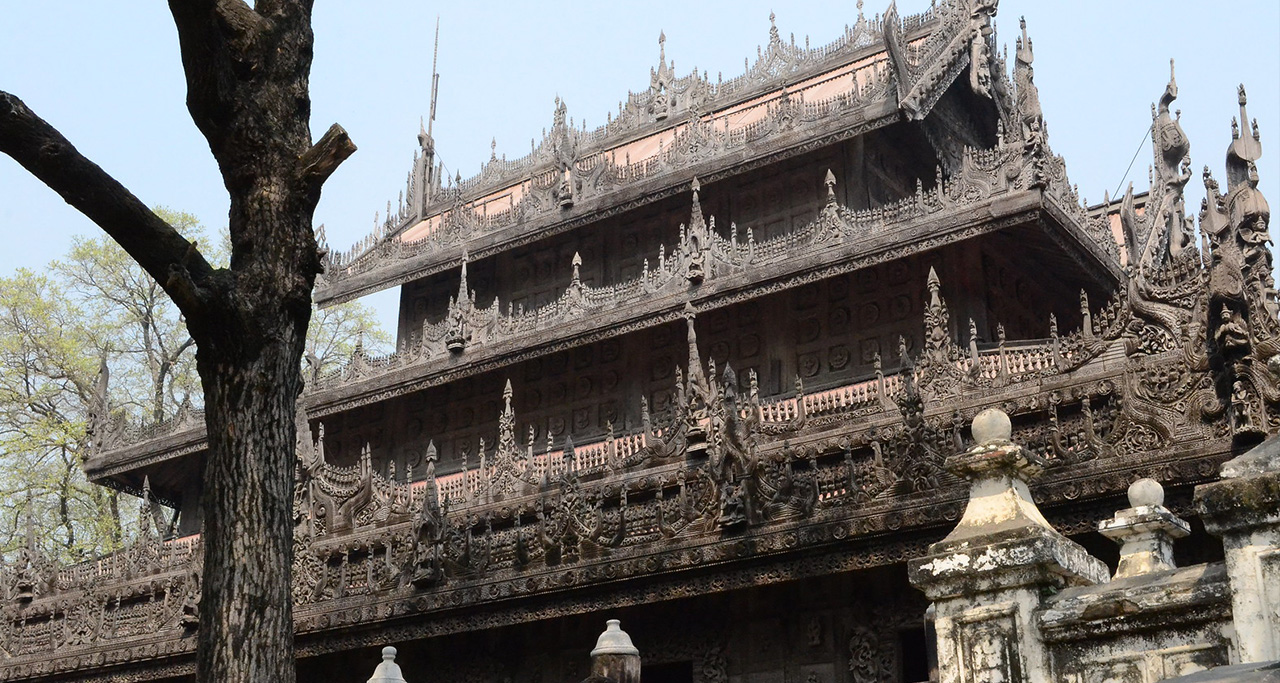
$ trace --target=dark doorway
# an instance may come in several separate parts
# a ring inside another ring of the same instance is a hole
[[[642,665],[641,680],[645,683],[693,683],[693,667],[692,662],[682,662],[677,663],[654,665]]]
[[[902,655],[902,682],[909,683],[926,682],[931,681],[925,629],[921,628],[901,631],[899,635]]]

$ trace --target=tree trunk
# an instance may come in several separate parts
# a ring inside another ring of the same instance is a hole
[[[205,470],[203,512],[206,519],[197,669],[200,681],[294,681],[291,575],[292,526],[291,515],[295,437],[293,423],[294,400],[301,386],[297,360],[301,338],[286,326],[279,338],[248,359],[219,360],[201,349],[196,356],[204,385],[210,448]]]
[[[242,0],[170,0],[188,85],[187,107],[216,157],[230,200],[231,267],[214,270],[197,248],[14,97],[0,91],[0,147],[111,235],[164,289],[184,315],[197,348],[197,366],[204,390],[209,449],[204,475],[204,552],[196,680],[223,683],[292,683],[295,679],[290,575],[292,560],[292,492],[295,450],[294,405],[301,388],[300,362],[311,309],[311,291],[322,260],[310,225],[323,183],[356,148],[339,125],[333,125],[319,141],[311,143],[308,81],[312,55],[311,0],[257,0],[251,7]]]

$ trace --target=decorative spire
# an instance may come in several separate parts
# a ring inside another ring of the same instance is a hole
[[[1178,92],[1173,61],[1170,61],[1170,81],[1153,112],[1152,134],[1153,148],[1152,184],[1144,215],[1136,215],[1131,187],[1123,200],[1120,213],[1130,260],[1135,265],[1140,279],[1170,259],[1179,257],[1191,242],[1190,233],[1192,229],[1185,217],[1183,191],[1190,178],[1190,144],[1178,120],[1170,112],[1170,105],[1176,100]],[[1137,226],[1144,226],[1140,234]]]
[[[94,385],[93,393],[89,408],[89,457],[96,456],[102,452],[106,440],[110,413],[109,398],[109,390],[110,372],[107,362],[106,353],[101,356],[99,370]]]
[[[927,285],[929,296],[924,318],[925,326],[925,357],[937,363],[948,363],[950,359],[949,347],[950,345],[949,314],[944,301],[940,293],[940,281],[937,275],[935,268],[931,266],[928,274]]]
[[[1040,153],[1044,140],[1043,116],[1038,94],[1038,89],[1034,82],[1034,69],[1032,65],[1034,58],[1031,41],[1027,33],[1025,18],[1020,18],[1021,35],[1016,44],[1014,78],[1017,108],[1020,112],[1023,142],[1025,148],[1035,153]]]
[[[467,280],[467,267],[469,258],[468,253],[464,251],[461,261],[459,287],[456,300],[459,305],[462,305],[464,301],[469,301],[470,297]]]
[[[563,467],[562,474],[567,478],[576,475],[576,450],[571,434],[566,435],[564,447],[562,453]]]
[[[1227,169],[1228,193],[1249,182],[1249,166],[1258,160],[1262,154],[1260,139],[1256,118],[1252,124],[1252,134],[1242,133],[1240,129],[1249,125],[1247,110],[1247,94],[1242,83],[1238,88],[1238,103],[1240,108],[1239,121],[1233,118],[1233,138],[1227,152]]]
[[[25,521],[25,545],[26,549],[31,555],[32,562],[34,560],[34,555],[38,547],[36,540],[34,514],[34,501],[32,492],[28,489]]]
[[[696,311],[690,302],[686,302],[683,311],[683,315],[686,322],[687,332],[688,358],[688,379],[691,387],[696,384],[700,386],[705,386],[705,379],[699,354],[695,327]]]
[[[692,196],[692,203],[690,223],[688,227],[684,232],[683,244],[686,263],[686,279],[692,284],[700,283],[706,275],[705,265],[706,257],[706,252],[710,244],[710,236],[699,198],[700,184],[695,176],[691,182]]]
[[[692,198],[691,221],[691,226],[695,224],[703,222],[705,219],[700,204],[699,194],[700,190],[700,184],[696,176],[692,180],[691,184]]]
[[[832,170],[828,169],[824,180],[827,191],[827,201],[828,205],[836,203],[836,196],[835,192],[836,178]]]
[[[971,367],[970,372],[976,376],[981,370],[978,349],[978,336],[977,325],[973,318],[969,318],[969,344],[968,348]]]
[[[1082,288],[1080,291],[1080,310],[1082,317],[1082,326],[1081,331],[1084,338],[1090,339],[1094,336],[1091,311],[1087,291]]]
[[[439,35],[439,27],[440,23],[439,16],[437,16],[433,54],[432,79],[432,87],[430,105],[430,111],[427,135],[428,142],[432,140],[431,133],[431,128],[436,116],[437,101],[438,97],[439,74],[437,69],[438,59]]]
[[[1020,17],[1020,22],[1021,35],[1018,39],[1016,45],[1016,58],[1018,62],[1030,67],[1034,59],[1031,40],[1028,36],[1025,17]]]

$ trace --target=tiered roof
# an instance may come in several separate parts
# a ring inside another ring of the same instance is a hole
[[[384,359],[358,352],[340,374],[315,379],[301,401],[294,600],[301,655],[359,647],[369,638],[400,640],[759,585],[897,562],[922,554],[932,534],[958,517],[965,493],[941,463],[972,441],[964,426],[979,410],[998,404],[1013,417],[1014,440],[1048,460],[1034,491],[1056,527],[1070,534],[1094,528],[1097,499],[1124,491],[1136,473],[1157,473],[1171,490],[1214,479],[1218,463],[1280,428],[1280,328],[1266,232],[1270,211],[1257,188],[1258,128],[1237,127],[1228,156],[1227,192],[1205,174],[1209,198],[1199,215],[1204,244],[1190,241],[1182,191],[1189,178],[1189,145],[1168,108],[1177,94],[1173,80],[1155,115],[1156,162],[1152,195],[1085,211],[1047,143],[1033,83],[1030,40],[1021,37],[1011,80],[993,50],[988,2],[953,0],[912,21],[861,22],[835,47],[811,52],[772,38],[758,75],[731,87],[717,85],[705,111],[694,96],[706,79],[669,79],[657,68],[649,94],[631,95],[622,116],[595,139],[561,122],[525,167],[493,160],[477,180],[418,194],[360,254],[332,257],[323,300],[333,302],[583,223],[629,203],[692,190],[690,220],[636,281],[591,287],[578,276],[579,259],[567,263],[565,294],[543,309],[521,311],[475,303],[463,276],[444,323],[426,323],[417,339]],[[1047,311],[1048,339],[979,341],[973,325],[953,324],[942,280],[930,272],[917,352],[900,343],[897,368],[824,390],[762,398],[754,382],[699,356],[697,319],[703,311],[979,234],[1033,224],[1112,297],[1101,307],[1081,293],[1079,330],[1063,334]],[[378,473],[367,448],[351,468],[329,463],[307,420],[522,360],[538,353],[681,318],[687,328],[688,358],[671,386],[672,410],[651,415],[644,398],[639,428],[586,443],[536,443],[515,431],[519,409],[507,386],[489,446],[457,473],[437,473],[430,453],[423,473]],[[41,558],[35,543],[0,576],[3,676],[16,681],[111,667],[139,667],[179,676],[190,668],[199,578],[194,539],[162,540],[147,526],[129,550],[95,563],[62,570]],[[756,243],[748,225],[722,233],[703,213],[693,176],[714,177],[893,121],[926,117],[937,95],[968,72],[966,87],[993,103],[1001,134],[990,149],[967,149],[938,171],[935,184],[888,206],[853,212],[836,201],[834,174],[826,173],[828,198],[812,222],[787,235]],[[95,477],[123,480],[143,466],[203,449],[202,421],[188,411],[170,425],[139,431],[104,418],[93,425],[100,444],[85,468]],[[754,144],[740,143],[723,112],[763,107]],[[653,155],[618,166],[605,152],[670,134]],[[850,89],[818,104],[801,98],[840,70]],[[522,187],[503,212],[483,213],[483,198]],[[1110,217],[1116,216],[1129,251],[1123,271]],[[460,354],[449,349],[456,323],[471,327]]]

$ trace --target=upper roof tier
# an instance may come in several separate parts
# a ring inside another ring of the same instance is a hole
[[[314,297],[320,305],[335,304],[460,265],[465,253],[474,261],[683,191],[694,174],[707,183],[768,162],[903,120],[923,120],[944,92],[975,61],[982,67],[968,70],[971,89],[980,96],[999,99],[993,83],[1005,80],[1003,61],[995,54],[992,24],[997,0],[944,0],[921,14],[899,18],[893,5],[882,19],[862,16],[834,42],[814,49],[783,41],[773,25],[769,41],[743,76],[714,82],[696,72],[677,78],[660,37],[659,67],[651,70],[649,89],[630,94],[604,126],[591,130],[570,125],[566,104],[557,98],[552,128],[526,157],[510,161],[494,152],[477,176],[443,184],[430,132],[421,131],[412,169],[397,206],[372,233],[345,252],[330,252]]]

